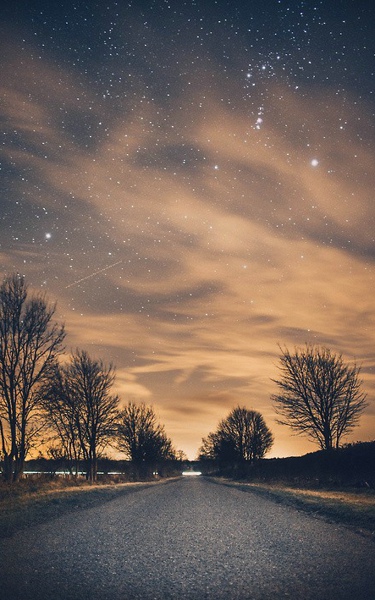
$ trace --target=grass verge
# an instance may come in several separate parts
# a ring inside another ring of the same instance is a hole
[[[104,484],[92,485],[85,482],[78,483],[53,481],[49,482],[40,482],[34,481],[10,486],[0,485],[0,538],[9,537],[19,530],[54,519],[65,513],[90,508],[124,495],[156,484],[159,482]]]
[[[367,536],[371,536],[375,540],[375,490],[335,491],[326,489],[314,490],[293,488],[282,484],[264,484],[235,482],[227,480],[217,480],[230,486],[234,486],[246,492],[254,493],[278,502],[286,504],[309,513],[316,517],[323,518],[328,521],[341,524]]]

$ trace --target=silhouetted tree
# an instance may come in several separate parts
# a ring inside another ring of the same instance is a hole
[[[184,462],[188,462],[188,458],[186,454],[183,450],[177,450],[174,454],[174,459],[182,463]]]
[[[139,474],[144,471],[146,472],[160,461],[171,460],[175,459],[175,453],[173,449],[171,440],[167,436],[163,426],[157,423],[157,419],[153,408],[143,404],[137,405],[133,402],[129,402],[120,413],[117,429],[117,448],[127,456],[132,462],[136,468]]]
[[[282,351],[280,370],[282,377],[278,380],[274,380],[280,389],[280,393],[272,396],[275,403],[277,413],[283,417],[278,422],[289,426],[299,434],[305,434],[318,443],[322,450],[328,450],[339,447],[341,438],[349,433],[357,423],[362,412],[366,406],[365,395],[361,390],[361,382],[359,378],[360,369],[355,366],[345,365],[341,355],[334,354],[329,349],[306,345],[304,349],[298,349],[292,354],[286,349]]]
[[[79,434],[80,408],[81,403],[74,395],[69,393],[69,386],[67,369],[56,364],[55,365],[50,377],[41,390],[41,402],[49,424],[51,433],[50,440],[50,451],[66,458],[72,473],[78,474],[79,462],[83,457]]]
[[[198,459],[205,461],[211,461],[218,462],[221,464],[232,464],[240,460],[240,456],[233,441],[224,438],[221,431],[218,429],[217,431],[209,433],[207,437],[202,439],[202,446],[200,447]]]
[[[78,460],[81,454],[87,465],[87,478],[91,481],[95,481],[97,477],[97,461],[102,451],[114,438],[118,416],[119,397],[110,394],[115,375],[113,366],[106,367],[101,360],[92,360],[86,352],[77,350],[72,356],[70,364],[56,367],[54,374],[49,383],[44,389],[44,407],[51,423],[68,455]]]
[[[253,462],[263,457],[272,446],[273,442],[273,437],[271,432],[266,425],[262,416],[258,411],[249,410],[244,407],[235,407],[226,418],[219,423],[218,429],[202,440],[202,444],[199,455],[200,460],[211,460],[216,461],[222,464],[232,464],[244,462]]]
[[[0,441],[4,464],[4,476],[7,481],[16,481],[23,471],[25,458],[35,438],[39,432],[41,424],[37,417],[39,402],[39,389],[49,375],[57,356],[62,350],[62,344],[65,336],[64,327],[51,323],[56,307],[48,305],[44,296],[39,294],[28,298],[28,290],[23,277],[14,274],[5,278],[0,290]]]

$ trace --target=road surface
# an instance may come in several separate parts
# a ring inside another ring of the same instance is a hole
[[[375,545],[373,541],[339,526],[327,523],[295,509],[238,489],[215,483],[201,477],[188,477],[142,489],[90,509],[62,515],[55,520],[20,531],[11,538],[0,540],[0,600],[209,600],[263,600],[283,598],[310,600],[375,600]]]

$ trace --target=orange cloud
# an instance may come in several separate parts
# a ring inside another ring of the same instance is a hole
[[[72,74],[58,72],[52,65],[19,58],[16,52],[11,61],[2,88],[6,98],[3,116],[28,141],[17,148],[5,148],[5,157],[32,173],[31,181],[16,181],[14,188],[34,215],[41,204],[50,212],[54,233],[49,243],[6,244],[0,257],[4,267],[24,271],[35,288],[45,287],[50,297],[58,299],[58,314],[66,323],[69,347],[80,347],[117,365],[116,391],[124,398],[153,403],[175,443],[193,457],[202,439],[233,406],[239,403],[261,411],[276,435],[273,455],[297,454],[314,448],[302,438],[291,438],[287,430],[275,424],[275,414],[269,399],[275,387],[270,378],[277,377],[278,342],[289,347],[307,342],[324,344],[363,365],[364,384],[371,403],[352,439],[372,439],[375,425],[374,394],[373,215],[373,145],[363,142],[371,115],[362,105],[360,122],[353,101],[344,107],[329,89],[312,91],[307,97],[277,85],[269,95],[260,130],[241,104],[236,112],[224,107],[217,94],[208,94],[203,108],[196,109],[190,101],[200,90],[195,87],[183,110],[172,106],[174,128],[165,119],[165,108],[150,100],[146,106],[120,115],[98,100],[88,82],[83,86]],[[83,144],[71,125],[63,128],[59,116],[62,108],[78,125],[85,118],[98,127],[90,143]]]

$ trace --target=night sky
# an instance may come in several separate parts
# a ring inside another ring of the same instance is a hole
[[[123,400],[151,403],[176,446],[194,459],[201,441],[236,404],[260,411],[276,437],[271,456],[301,454],[318,448],[277,423],[270,396],[277,389],[271,379],[278,376],[279,344],[292,348],[309,343],[324,345],[362,366],[362,376],[370,404],[348,442],[375,438],[375,311],[374,302],[375,76],[375,10],[370,1],[210,1],[88,2],[37,0],[1,3],[1,133],[0,262],[3,273],[22,272],[33,290],[45,291],[50,301],[57,301],[56,319],[67,325],[67,352],[79,348],[117,366],[116,390]]]

